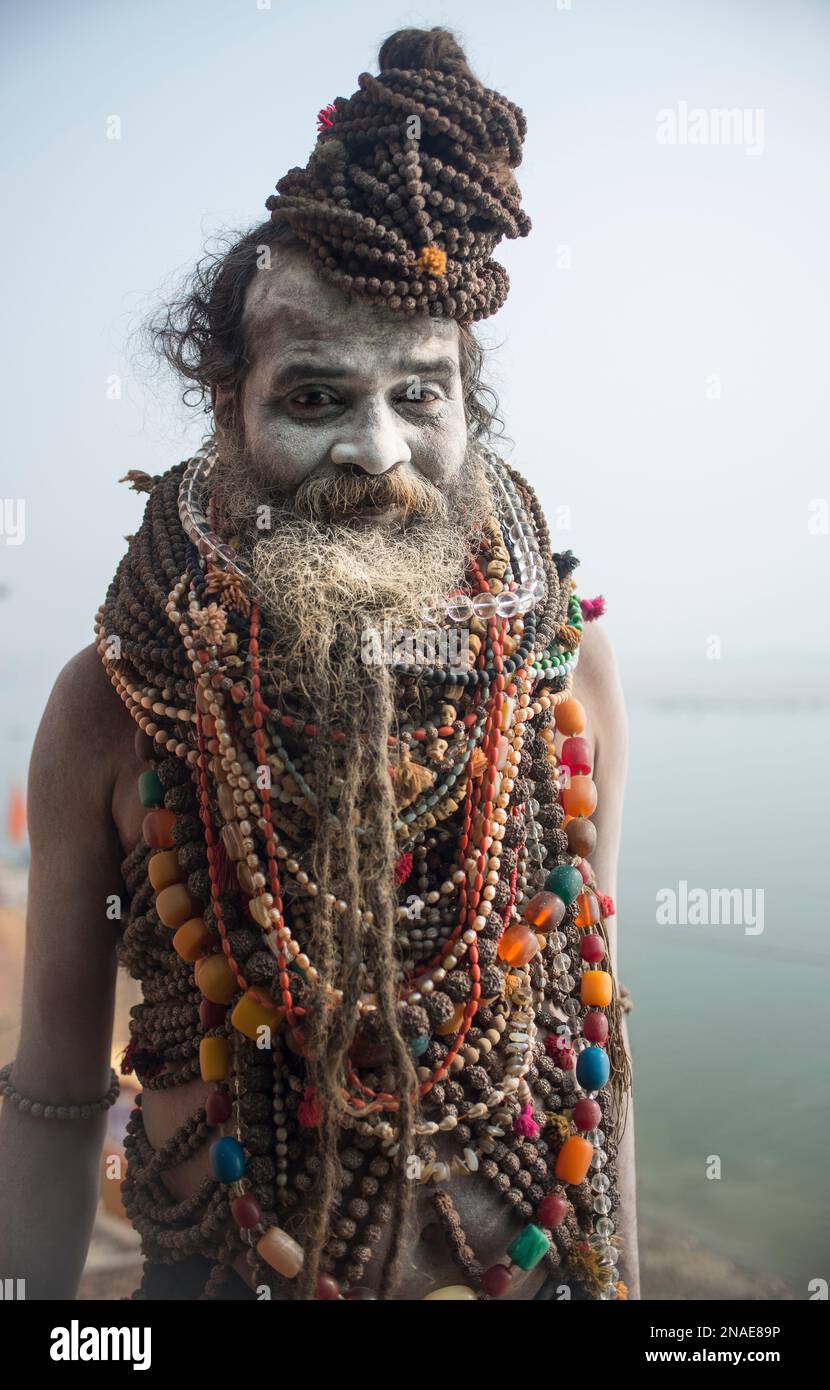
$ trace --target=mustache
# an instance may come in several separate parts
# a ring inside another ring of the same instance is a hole
[[[398,507],[405,517],[439,518],[447,515],[446,501],[440,490],[420,474],[405,472],[400,466],[379,475],[369,475],[355,465],[335,465],[329,464],[314,472],[299,485],[292,497],[293,510],[299,515],[313,520],[328,521],[364,508]]]

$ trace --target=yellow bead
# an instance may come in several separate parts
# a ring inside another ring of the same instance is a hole
[[[266,1263],[286,1278],[295,1278],[303,1265],[303,1251],[301,1246],[285,1231],[277,1227],[270,1227],[257,1243],[256,1249]]]
[[[447,1300],[458,1301],[475,1301],[477,1296],[474,1291],[466,1286],[455,1285],[444,1287],[425,1296],[422,1301],[443,1301]]]
[[[172,940],[173,947],[181,959],[189,963],[193,963],[203,957],[209,948],[210,942],[210,932],[204,920],[200,917],[190,919],[177,929]]]
[[[609,972],[600,970],[590,970],[584,972],[581,977],[581,1001],[585,1006],[607,1007],[611,1002],[612,996],[612,978]]]
[[[239,1000],[231,1013],[231,1024],[242,1034],[254,1041],[259,1039],[258,1029],[265,1026],[271,1029],[272,1033],[276,1032],[284,1018],[285,1010],[272,1003],[261,1002],[261,991],[249,990]]]
[[[223,1080],[227,1077],[229,1069],[229,1053],[227,1041],[224,1037],[206,1037],[201,1040],[199,1047],[199,1060],[202,1080],[206,1082]]]
[[[148,877],[153,888],[157,893],[173,884],[184,882],[188,875],[179,866],[177,850],[163,850],[151,855],[148,864]]]
[[[220,952],[196,962],[195,975],[197,986],[205,998],[217,1004],[228,1004],[238,987],[235,977],[228,964],[224,954]]]
[[[179,928],[184,922],[193,917],[196,911],[196,904],[184,885],[180,883],[174,883],[167,887],[157,894],[155,905],[156,911],[163,925],[172,930]]]

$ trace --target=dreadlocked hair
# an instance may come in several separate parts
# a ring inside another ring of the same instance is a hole
[[[389,36],[379,52],[380,75],[360,74],[358,91],[348,98],[339,97],[320,114],[321,130],[305,169],[291,168],[266,202],[274,222],[285,222],[310,251],[321,276],[337,287],[408,314],[420,309],[464,323],[489,317],[503,305],[510,284],[506,270],[490,256],[499,239],[527,236],[532,223],[520,205],[519,188],[511,171],[520,163],[527,122],[519,106],[477,81],[457,40],[448,30],[438,27],[428,30],[406,29]]]

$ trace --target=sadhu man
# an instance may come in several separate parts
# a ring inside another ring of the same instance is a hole
[[[503,304],[509,280],[491,254],[500,238],[529,233],[515,177],[526,128],[521,109],[477,80],[450,32],[401,30],[381,46],[378,72],[319,112],[317,141],[305,169],[291,169],[266,203],[271,218],[201,271],[157,327],[161,349],[213,410],[214,431],[202,451],[162,476],[131,475],[148,506],[97,615],[95,641],[60,674],[37,736],[30,782],[32,860],[22,1037],[16,1062],[3,1071],[3,1272],[26,1278],[28,1297],[73,1297],[91,1233],[105,1114],[118,1086],[108,1074],[117,963],[143,983],[121,1067],[143,1086],[129,1125],[123,1199],[145,1253],[140,1297],[240,1299],[613,1299],[638,1296],[630,1072],[616,955],[613,902],[626,754],[622,699],[609,645],[594,622],[602,603],[577,596],[571,552],[555,553],[534,489],[492,451],[492,420],[473,326]]]

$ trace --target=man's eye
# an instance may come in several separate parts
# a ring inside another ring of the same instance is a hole
[[[315,409],[336,403],[336,398],[329,392],[322,388],[309,388],[291,397],[291,404],[301,409]]]
[[[441,399],[439,392],[433,388],[424,386],[406,391],[400,399],[405,405],[433,404]]]

